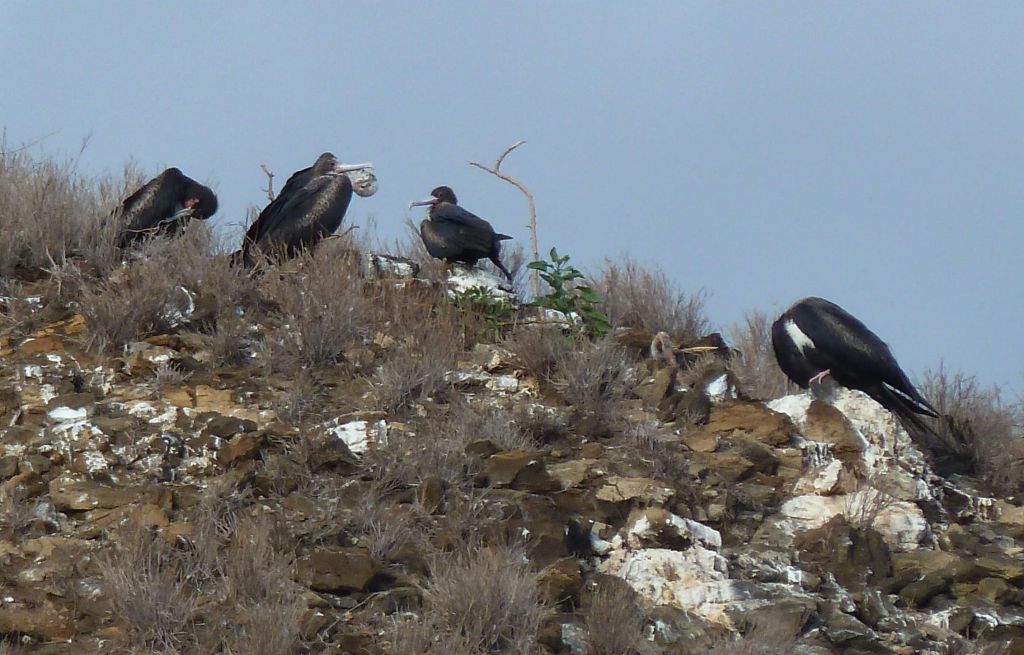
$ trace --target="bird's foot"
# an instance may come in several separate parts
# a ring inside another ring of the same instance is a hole
[[[808,385],[815,383],[821,383],[825,377],[830,374],[830,368],[823,371],[810,378],[808,382]]]

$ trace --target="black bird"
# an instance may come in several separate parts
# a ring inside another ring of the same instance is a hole
[[[233,256],[236,261],[240,258],[246,266],[252,266],[257,252],[269,257],[290,258],[335,232],[342,222],[353,193],[363,197],[372,196],[376,191],[376,180],[370,163],[350,165],[341,164],[332,153],[322,153],[311,167],[295,172],[288,180],[278,195],[263,210],[246,232],[241,250]],[[349,175],[360,171],[358,176]]]
[[[119,247],[125,248],[152,236],[161,235],[173,236],[183,228],[191,218],[205,220],[214,214],[218,207],[217,197],[211,189],[186,176],[177,168],[168,168],[130,195],[114,213],[123,226],[118,241]]]
[[[450,187],[441,186],[432,190],[430,198],[410,204],[410,208],[419,205],[429,205],[428,217],[420,223],[420,234],[427,251],[432,257],[450,262],[459,262],[474,266],[479,259],[488,258],[511,282],[512,276],[499,259],[501,241],[513,238],[504,234],[496,233],[490,223],[458,206],[456,195]]]
[[[897,362],[886,344],[860,321],[839,306],[822,298],[810,297],[799,301],[783,313],[772,325],[772,343],[776,358],[783,372],[800,387],[805,388],[829,375],[840,385],[860,390],[897,415],[917,414],[937,418],[939,413],[915,388]]]
[[[817,297],[810,297],[799,301],[783,313],[772,325],[772,344],[779,366],[788,377],[804,389],[830,375],[839,385],[862,391],[895,415],[911,437],[929,450],[940,473],[964,473],[973,470],[975,460],[967,444],[949,416],[941,416],[934,406],[913,386],[885,343],[859,320],[834,303]],[[922,420],[922,416],[940,419],[936,428]]]

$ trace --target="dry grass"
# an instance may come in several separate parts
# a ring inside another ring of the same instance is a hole
[[[458,552],[436,557],[431,567],[430,579],[424,592],[424,606],[417,620],[410,618],[394,622],[388,632],[390,644],[386,652],[401,655],[445,654],[478,655],[497,653],[508,655],[526,655],[538,652],[535,640],[540,623],[546,612],[540,603],[537,579],[526,558],[526,549],[520,544],[468,547]]]
[[[18,275],[33,278],[40,276],[44,268],[73,257],[83,258],[100,274],[108,271],[116,264],[116,228],[105,219],[120,199],[117,195],[131,177],[127,170],[124,182],[107,179],[91,179],[77,172],[77,158],[61,162],[50,159],[35,160],[24,151],[9,152],[0,143],[0,227],[5,237],[0,244],[0,275]]]
[[[613,326],[622,326],[642,329],[652,334],[663,330],[683,342],[692,341],[708,332],[709,323],[704,313],[705,293],[701,291],[691,295],[678,290],[663,271],[649,268],[626,256],[620,262],[606,261],[601,272],[593,281],[593,288],[605,299],[602,308],[611,320]]]
[[[788,380],[777,364],[771,342],[771,318],[763,312],[755,310],[747,314],[743,322],[730,328],[730,338],[740,354],[730,362],[729,367],[736,376],[739,386],[746,394],[755,399],[766,400],[777,398],[792,392],[796,388]]]
[[[521,369],[533,376],[542,383],[550,384],[557,365],[575,345],[575,341],[563,334],[560,329],[534,325],[526,325],[518,328],[501,344],[515,356]]]
[[[588,655],[632,655],[637,652],[637,646],[643,641],[642,630],[644,623],[644,614],[635,591],[623,580],[609,576],[603,576],[596,588],[590,591],[583,599],[583,612],[588,640]]]
[[[399,335],[372,377],[373,394],[377,408],[393,413],[405,410],[417,401],[436,396],[449,388],[444,377],[454,366],[464,344],[464,334],[461,326],[445,313],[422,317],[418,323],[411,324],[399,319],[389,326],[391,334]]]
[[[975,378],[959,372],[953,373],[940,366],[937,372],[927,371],[921,390],[924,396],[930,399],[944,420],[936,422],[941,438],[947,443],[963,443],[974,458],[979,472],[993,487],[996,492],[1006,495],[1016,494],[1024,490],[1024,480],[1019,471],[1024,462],[1024,403],[1009,404],[1003,401],[1000,391],[997,387],[982,387]]]
[[[176,653],[195,646],[200,602],[194,583],[200,572],[194,559],[174,548],[149,531],[133,527],[121,530],[116,539],[116,546],[101,553],[99,561],[106,596],[109,600],[112,612],[126,627],[129,642],[136,648],[148,648],[157,653]]]
[[[633,364],[623,348],[611,336],[598,341],[579,340],[575,347],[559,353],[556,370],[551,382],[582,420],[579,429],[584,432],[590,432],[597,436],[602,436],[614,430],[618,422],[619,403],[627,396],[633,386],[630,377],[630,369]]]
[[[274,520],[266,517],[244,518],[240,512],[245,499],[215,487],[198,504],[191,517],[192,532],[189,538],[172,545],[151,530],[128,524],[118,529],[111,540],[115,543],[98,557],[100,574],[113,617],[126,628],[126,651],[160,653],[209,652],[277,654],[291,651],[298,643],[301,614],[305,607],[298,588],[292,581],[292,555],[281,546],[285,542]]]
[[[324,366],[338,362],[346,349],[365,343],[371,325],[367,319],[372,313],[370,299],[364,294],[362,281],[351,259],[334,256],[330,248],[302,254],[283,267],[268,272],[264,279],[263,294],[279,318],[279,326],[267,336],[268,350],[274,370],[290,370],[302,366]]]
[[[166,333],[185,326],[203,331],[215,327],[219,317],[235,314],[239,305],[253,296],[253,287],[246,277],[228,265],[227,258],[219,253],[208,226],[194,221],[180,237],[172,240],[154,240],[144,245],[142,251],[143,258],[117,271],[111,276],[97,283],[88,285],[80,299],[80,310],[86,320],[89,348],[101,352],[115,352],[128,343],[156,333]]]

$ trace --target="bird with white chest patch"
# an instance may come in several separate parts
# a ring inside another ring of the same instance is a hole
[[[795,383],[804,389],[830,375],[841,386],[862,391],[891,411],[904,419],[913,414],[935,417],[939,414],[911,383],[886,344],[859,320],[838,305],[822,298],[810,297],[799,301],[784,312],[772,325],[772,345],[780,368]]]

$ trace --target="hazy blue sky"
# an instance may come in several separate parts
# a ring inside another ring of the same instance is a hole
[[[800,297],[819,294],[843,305],[883,336],[914,377],[943,361],[989,382],[1024,391],[1024,164],[1024,3],[660,2],[656,3],[332,2],[46,2],[7,0],[0,7],[0,120],[12,145],[48,136],[36,152],[61,155],[75,151],[84,136],[92,137],[81,164],[86,172],[117,170],[131,157],[152,174],[171,164],[214,186],[221,200],[220,224],[240,223],[249,204],[263,205],[261,162],[284,178],[328,149],[347,161],[374,161],[381,185],[376,197],[354,200],[347,221],[364,224],[372,214],[385,235],[398,236],[410,202],[442,183],[454,187],[463,205],[526,245],[525,204],[515,190],[466,164],[467,158],[489,162],[516,138],[529,140],[504,166],[530,186],[537,199],[542,247],[558,246],[586,269],[625,252],[661,267],[685,290],[709,290],[708,314],[723,328],[757,307],[775,314]]]

